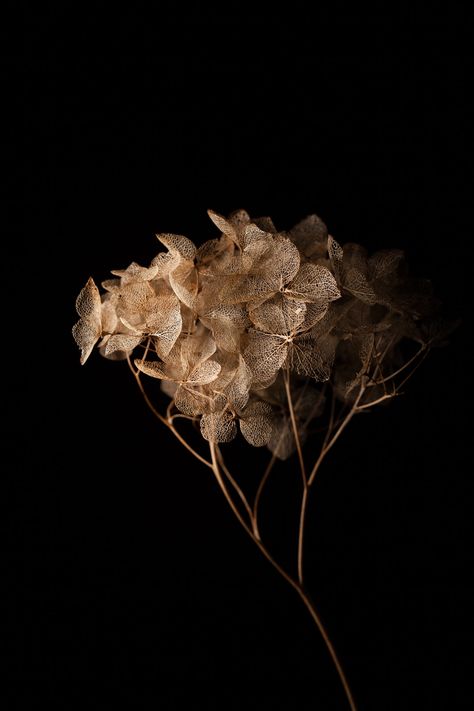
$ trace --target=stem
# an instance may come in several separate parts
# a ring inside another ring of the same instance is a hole
[[[427,346],[422,345],[416,353],[402,366],[395,371],[386,376],[381,380],[374,380],[374,385],[378,385],[383,384],[390,380],[394,378],[406,370],[421,354],[427,350]]]
[[[303,489],[300,512],[298,535],[298,551],[297,558],[298,578],[300,585],[303,585],[303,560],[304,538],[305,521],[309,488],[306,482],[305,483]]]
[[[255,536],[252,530],[247,524],[233,501],[226,487],[221,474],[216,454],[216,448],[214,443],[209,443],[210,448],[212,465],[211,466],[217,481],[227,501],[238,521],[247,533],[264,555],[272,564],[287,582],[296,589],[299,590],[298,583],[292,579],[290,575],[280,566],[263,544],[261,540]]]
[[[313,619],[326,645],[337,671],[342,684],[351,709],[351,711],[358,711],[348,682],[338,658],[334,647],[331,642],[319,616],[311,600],[303,588],[298,588],[298,593]]]
[[[237,519],[241,525],[263,554],[285,580],[296,590],[309,612],[318,629],[334,663],[346,695],[351,711],[358,711],[347,680],[334,648],[313,603],[310,599],[302,584],[295,580],[280,566],[260,540],[253,532],[245,522],[235,505],[224,483],[219,467],[215,444],[211,442],[210,447],[212,466],[213,471],[217,481],[229,505]]]
[[[260,538],[260,535],[258,527],[258,508],[261,496],[266,483],[276,461],[276,456],[273,454],[267,466],[263,476],[260,482],[256,493],[254,502],[252,515],[253,525],[253,531],[257,538]]]
[[[245,495],[235,479],[231,474],[225,463],[224,459],[219,447],[217,445],[217,452],[220,465],[226,477],[238,495],[242,502],[246,510],[253,527],[255,533],[254,519],[253,512],[249,504]]]
[[[284,376],[285,386],[291,421],[300,467],[301,472],[304,485],[306,485],[306,476],[305,465],[301,445],[295,414],[292,401],[290,383],[289,369],[287,366]]]
[[[212,464],[202,456],[188,444],[176,429],[171,422],[161,415],[149,398],[144,388],[140,378],[140,375],[135,372],[128,356],[127,358],[128,364],[134,376],[141,393],[148,407],[158,420],[167,427],[184,447],[196,458],[201,462],[210,468],[212,468]]]
[[[298,534],[297,564],[299,585],[303,585],[303,557],[304,535],[305,522],[308,494],[308,486],[304,461],[298,429],[291,394],[289,369],[287,366],[284,376],[286,392],[293,432],[296,444],[303,485],[303,491],[300,510]]]
[[[362,382],[358,395],[352,407],[347,414],[330,440],[323,445],[320,454],[311,471],[308,482],[308,487],[310,487],[314,481],[316,475],[323,460],[326,455],[334,445],[356,412],[361,398],[367,386]]]

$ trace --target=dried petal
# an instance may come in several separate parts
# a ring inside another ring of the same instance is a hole
[[[78,314],[81,318],[74,326],[72,330],[73,336],[77,344],[81,350],[81,356],[80,360],[81,364],[85,363],[102,333],[101,310],[101,300],[99,291],[92,278],[89,278],[85,286],[78,295],[76,302],[76,309]]]

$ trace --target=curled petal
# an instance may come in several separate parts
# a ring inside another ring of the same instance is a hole
[[[167,233],[165,234],[158,234],[156,235],[158,239],[168,250],[173,256],[178,256],[182,259],[189,260],[193,260],[197,252],[196,247],[192,241],[185,236]]]
[[[101,299],[99,291],[92,278],[89,278],[86,284],[79,294],[76,301],[76,309],[78,314],[81,318],[74,326],[72,330],[73,336],[77,344],[81,350],[81,356],[80,360],[81,364],[85,363],[102,333],[101,308]]]

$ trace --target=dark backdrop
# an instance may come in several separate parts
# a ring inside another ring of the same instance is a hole
[[[97,2],[92,8],[55,6],[27,11],[17,93],[23,110],[21,155],[15,170],[27,186],[11,224],[15,243],[20,246],[16,275],[33,266],[27,310],[35,336],[25,335],[26,369],[19,380],[7,370],[20,416],[9,420],[6,454],[12,457],[9,555],[15,567],[13,582],[15,696],[25,707],[116,708],[120,700],[130,709],[346,709],[345,701],[327,653],[304,608],[241,532],[207,470],[194,462],[148,413],[125,366],[93,356],[83,369],[69,331],[75,319],[74,298],[90,274],[98,282],[133,260],[146,264],[157,252],[156,232],[180,232],[199,242],[216,234],[205,213],[208,206],[223,213],[242,206],[255,215],[270,214],[283,229],[316,211],[339,241],[359,241],[371,248],[401,246],[418,274],[432,278],[441,299],[464,320],[447,348],[433,353],[397,402],[353,423],[325,465],[313,495],[307,541],[307,576],[316,602],[345,667],[361,710],[467,708],[468,658],[459,652],[467,634],[467,439],[469,351],[467,347],[470,235],[465,217],[467,204],[466,20],[431,10],[428,16],[386,10],[351,15],[281,13],[245,15],[234,6],[217,16],[206,10],[158,9],[132,4],[124,11]],[[299,482],[294,467],[279,470],[264,502],[264,522],[283,558],[290,551],[284,505],[295,505]],[[243,483],[253,484],[261,455],[238,447],[234,462]],[[438,701],[442,690],[450,693],[449,707]]]

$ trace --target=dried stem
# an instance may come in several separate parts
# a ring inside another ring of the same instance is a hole
[[[254,515],[245,495],[233,476],[231,474],[225,463],[222,453],[217,445],[216,449],[220,465],[225,475],[229,482],[236,492],[241,500],[246,510],[248,515],[254,531],[255,531],[254,522]]]
[[[337,671],[346,695],[351,711],[358,711],[347,680],[334,648],[324,627],[320,617],[311,599],[301,583],[290,576],[280,565],[274,558],[259,538],[257,538],[251,528],[247,525],[234,503],[225,485],[222,475],[220,471],[216,446],[211,442],[210,447],[212,466],[215,477],[229,505],[240,524],[270,563],[273,565],[278,572],[297,592],[308,610],[320,633],[326,645]]]
[[[354,415],[357,411],[358,405],[362,396],[365,391],[366,387],[364,378],[362,378],[359,392],[353,405],[340,424],[333,436],[324,443],[319,456],[314,465],[308,480],[308,487],[311,487],[321,464],[326,455],[334,445]]]
[[[302,478],[303,486],[303,490],[300,510],[298,536],[297,561],[298,577],[300,585],[303,585],[303,552],[304,538],[305,518],[307,505],[308,491],[308,486],[304,461],[299,433],[294,410],[291,393],[289,366],[284,372],[285,386],[293,433],[296,445]]]
[[[288,365],[284,373],[284,378],[286,394],[292,426],[300,467],[303,483],[306,487],[306,475],[304,459],[303,457],[301,443],[298,429],[292,400],[291,392],[289,368]]]
[[[266,483],[276,461],[276,456],[273,454],[266,468],[262,478],[259,484],[255,497],[253,508],[253,529],[256,536],[260,539],[260,535],[258,527],[258,508],[261,496]]]
[[[198,460],[210,468],[212,468],[212,464],[198,453],[179,433],[171,422],[161,415],[149,398],[145,390],[141,381],[139,372],[135,371],[130,361],[129,357],[127,357],[128,364],[134,376],[141,393],[148,407],[158,420],[167,427],[184,447]]]

